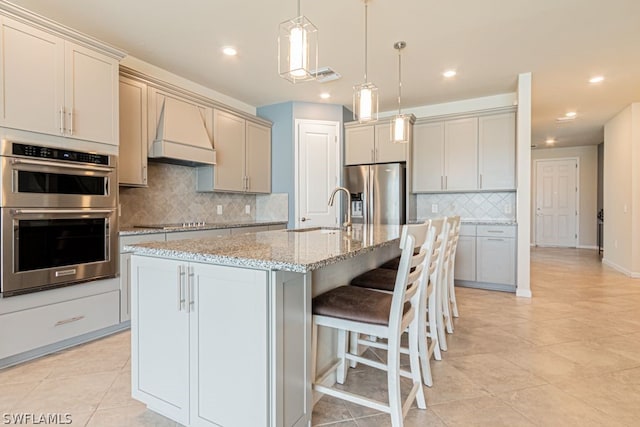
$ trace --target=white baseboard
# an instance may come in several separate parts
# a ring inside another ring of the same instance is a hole
[[[530,289],[522,289],[518,288],[516,291],[516,295],[517,297],[532,298],[532,293]]]
[[[594,245],[578,245],[577,248],[582,249],[586,249],[597,250],[599,249],[598,246]]]
[[[640,278],[640,272],[633,272],[605,258],[603,258],[602,263],[616,270],[629,277],[634,278]]]

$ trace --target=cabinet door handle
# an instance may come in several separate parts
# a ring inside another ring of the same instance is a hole
[[[69,125],[69,136],[73,136],[74,130],[74,118],[73,109],[72,107],[69,113],[70,120]]]
[[[447,189],[448,187],[448,177],[446,176],[444,176],[444,189]]]
[[[72,323],[83,319],[86,317],[83,315],[79,316],[78,316],[56,322],[54,326],[60,326],[65,324]]]
[[[505,241],[505,239],[499,238],[487,238],[488,241]]]
[[[184,289],[184,272],[183,267],[182,265],[178,265],[178,275],[177,279],[178,287],[178,311],[181,311],[183,307],[185,300],[183,296],[185,294]]]
[[[489,233],[504,233],[504,230],[485,230]]]
[[[142,182],[145,183],[147,182],[147,165],[143,166],[141,173]]]
[[[374,161],[375,161],[380,158],[379,154],[379,150],[377,147],[375,150],[375,154]]]
[[[479,187],[481,190],[482,188],[482,174],[480,174],[479,177],[479,182],[480,180]]]
[[[250,188],[250,177],[247,177],[246,180],[247,183],[246,188],[247,192]]]
[[[441,189],[444,189],[444,178],[445,177],[441,176]]]
[[[64,127],[65,115],[64,106],[60,106],[59,117],[60,115],[60,134],[63,135],[64,135]]]
[[[195,304],[194,289],[194,284],[195,278],[194,267],[189,265],[188,270],[188,293],[187,312],[194,311],[193,308]]]

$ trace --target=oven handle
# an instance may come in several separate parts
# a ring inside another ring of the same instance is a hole
[[[73,209],[12,209],[11,211],[13,215],[20,214],[86,214],[110,214],[115,213],[115,209],[92,209],[87,210]]]
[[[113,172],[115,168],[96,166],[87,164],[79,165],[63,163],[44,161],[37,160],[17,159],[12,159],[11,164],[21,164],[41,166],[45,166],[61,168],[73,169],[87,171],[95,171],[109,173]]]

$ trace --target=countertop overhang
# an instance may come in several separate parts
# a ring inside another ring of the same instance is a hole
[[[125,246],[124,250],[133,252],[139,255],[250,268],[306,273],[385,246],[398,244],[400,235],[401,225],[361,226],[355,225],[352,234],[336,229],[325,229],[309,231],[289,231],[285,230],[269,231],[241,235],[147,243]]]

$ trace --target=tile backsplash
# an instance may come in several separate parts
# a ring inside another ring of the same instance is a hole
[[[462,219],[473,220],[515,220],[516,216],[516,192],[500,192],[486,193],[449,193],[417,194],[416,209],[416,216],[418,220],[426,219],[440,216],[453,215],[460,215]],[[432,212],[434,205],[437,209],[437,212]]]
[[[267,213],[256,213],[256,197],[264,198],[261,203],[273,212],[273,219],[286,221],[287,203],[286,194],[283,201],[282,195],[266,195],[262,196],[227,193],[196,193],[196,168],[169,164],[148,162],[148,188],[133,188],[121,187],[119,193],[121,209],[120,226],[124,228],[139,224],[177,223],[192,221],[218,222],[229,221],[249,221],[257,219],[266,219]],[[222,206],[222,215],[217,214],[217,205]],[[247,204],[250,210],[249,215],[244,211]],[[284,212],[284,217],[277,217],[280,211]]]

